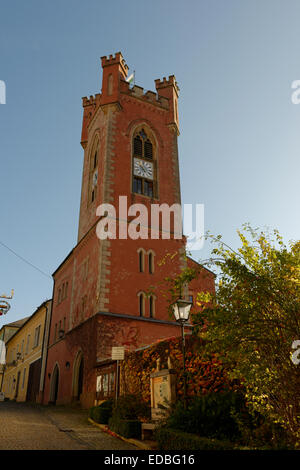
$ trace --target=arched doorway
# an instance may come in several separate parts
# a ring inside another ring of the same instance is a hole
[[[58,394],[59,380],[59,371],[58,364],[56,364],[52,373],[51,379],[50,392],[49,403],[54,404],[56,404]]]
[[[74,401],[80,401],[80,398],[83,391],[83,383],[84,365],[84,361],[82,351],[79,351],[74,362],[73,371],[73,377],[72,396]]]

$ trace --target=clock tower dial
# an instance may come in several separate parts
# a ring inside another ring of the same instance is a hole
[[[151,162],[147,162],[138,158],[134,158],[134,175],[140,177],[145,178],[151,180],[153,180],[153,163]]]

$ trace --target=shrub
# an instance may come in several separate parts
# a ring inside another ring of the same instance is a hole
[[[114,401],[113,399],[108,399],[110,400],[107,400],[103,402],[99,405],[98,406],[98,407],[103,408],[110,409],[112,412]]]
[[[165,422],[166,426],[172,429],[183,431],[189,433],[194,433],[204,437],[235,442],[248,447],[255,448],[265,447],[270,449],[287,448],[287,439],[284,431],[280,426],[273,423],[258,413],[250,413],[246,405],[244,397],[241,392],[225,391],[227,392],[213,393],[196,397],[189,403],[187,409],[184,409],[182,402],[178,402],[173,409]]]
[[[109,428],[113,431],[122,436],[128,438],[135,438],[139,439],[141,436],[141,422],[133,419],[131,420],[120,419],[119,417],[113,416],[113,417],[109,419]]]
[[[88,414],[89,418],[93,419],[93,417],[94,409],[97,407],[94,406],[90,408],[89,409],[89,413]]]
[[[112,400],[108,400],[95,407],[90,408],[89,413],[89,417],[95,421],[96,422],[102,424],[108,424],[108,420],[112,415],[113,402]]]
[[[168,427],[186,432],[199,434],[199,435],[210,438],[234,440],[240,436],[240,430],[233,413],[240,414],[243,406],[243,400],[241,395],[237,392],[227,391],[228,392],[212,393],[196,397],[191,401],[185,410],[182,403],[178,402],[166,422]]]
[[[135,420],[139,418],[150,418],[151,414],[151,409],[148,403],[142,400],[141,396],[128,394],[126,395],[120,396],[113,406],[113,414],[112,412],[113,417],[117,417],[120,419],[131,420]]]
[[[93,417],[92,419],[96,422],[102,424],[108,424],[109,419],[111,416],[111,410],[106,408],[96,407],[93,413]]]
[[[233,449],[233,444],[229,442],[217,440],[218,439],[210,439],[181,431],[174,430],[166,427],[161,427],[155,430],[155,438],[158,444],[158,450],[228,450]]]

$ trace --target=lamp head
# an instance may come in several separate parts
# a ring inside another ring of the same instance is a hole
[[[192,302],[186,300],[180,299],[177,300],[177,301],[172,304],[173,311],[174,315],[176,321],[182,323],[186,323],[189,319],[190,310],[192,305]]]

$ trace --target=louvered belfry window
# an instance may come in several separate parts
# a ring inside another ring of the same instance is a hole
[[[147,134],[144,129],[139,129],[136,133],[133,138],[133,160],[140,159],[140,161],[145,163],[149,169],[151,164],[152,171],[151,174],[144,176],[137,174],[135,174],[133,169],[132,189],[134,193],[144,195],[152,198],[156,196],[157,189],[156,182],[156,165],[154,153],[154,148],[151,139]],[[134,163],[133,166],[134,169]]]
[[[144,157],[150,159],[152,159],[153,158],[152,143],[147,139],[144,144]]]
[[[142,156],[142,141],[139,135],[134,138],[134,154],[138,156]]]

